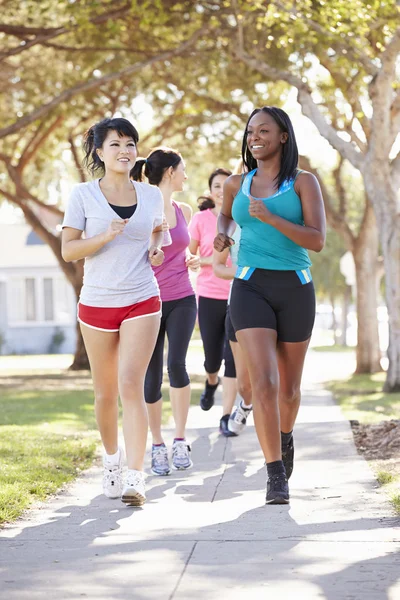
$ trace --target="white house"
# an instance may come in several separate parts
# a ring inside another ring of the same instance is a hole
[[[59,266],[57,260],[49,247],[41,241],[27,224],[0,224],[0,354],[20,354],[73,353],[75,348],[76,302],[74,291]]]

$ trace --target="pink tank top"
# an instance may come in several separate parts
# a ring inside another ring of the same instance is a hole
[[[182,211],[174,201],[173,204],[175,210],[177,223],[175,227],[169,230],[173,244],[162,248],[165,256],[163,264],[153,268],[160,290],[161,301],[170,301],[179,299],[195,294],[189,278],[188,269],[185,264],[186,258],[186,251],[190,241],[190,237],[186,220]]]

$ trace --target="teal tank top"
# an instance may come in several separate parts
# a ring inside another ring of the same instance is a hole
[[[251,183],[256,171],[256,169],[246,175],[237,194],[234,199],[232,210],[232,218],[241,227],[240,244],[238,258],[238,264],[242,267],[258,268],[270,270],[289,270],[300,271],[310,268],[311,262],[307,250],[298,245],[272,226],[250,216],[249,211]],[[294,189],[294,185],[297,175],[302,171],[298,171],[294,179],[285,181],[274,195],[262,199],[267,208],[273,213],[295,224],[304,225],[301,201]]]

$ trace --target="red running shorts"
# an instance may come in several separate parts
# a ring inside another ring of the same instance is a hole
[[[92,307],[78,303],[78,321],[83,324],[91,328],[103,331],[116,332],[120,330],[121,323],[153,315],[161,314],[161,302],[160,297],[154,296],[144,301],[133,304],[129,306],[112,308]]]

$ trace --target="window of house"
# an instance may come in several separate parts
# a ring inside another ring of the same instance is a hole
[[[7,282],[7,312],[10,325],[20,326],[26,323],[35,323],[69,324],[74,323],[76,314],[74,312],[74,294],[72,288],[63,276],[57,275],[53,277],[12,277]]]
[[[43,288],[44,310],[44,321],[54,321],[54,302],[53,283],[53,279],[49,278],[43,278]]]
[[[23,320],[30,321],[36,321],[36,282],[34,278],[25,278],[25,319]]]

